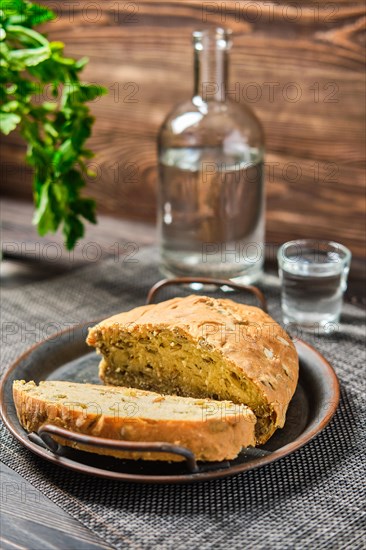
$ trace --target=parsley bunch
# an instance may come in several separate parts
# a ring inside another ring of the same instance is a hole
[[[90,135],[94,120],[86,103],[107,92],[99,85],[82,83],[79,79],[79,73],[88,61],[85,57],[77,61],[63,55],[64,44],[60,42],[49,42],[45,36],[32,28],[37,25],[55,18],[55,14],[48,8],[22,0],[5,0],[0,2],[0,37],[1,59],[0,94],[0,130],[7,135],[17,127],[28,145],[26,158],[34,171],[33,183],[35,208],[33,223],[37,225],[39,234],[43,236],[48,232],[54,232],[61,226],[67,249],[72,249],[84,233],[83,219],[96,224],[95,201],[81,196],[80,191],[85,185],[85,176],[90,175],[85,162],[94,155],[85,146],[85,142]],[[39,100],[49,88],[51,101]]]

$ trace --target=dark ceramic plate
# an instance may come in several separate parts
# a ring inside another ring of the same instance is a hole
[[[271,463],[297,450],[319,433],[328,423],[336,410],[339,399],[339,386],[337,378],[331,366],[314,348],[301,341],[296,342],[296,346],[300,359],[300,377],[296,392],[289,406],[285,427],[277,432],[265,445],[257,449],[245,450],[235,460],[217,463],[198,463],[198,471],[191,473],[184,462],[178,463],[122,460],[84,452],[65,447],[56,454],[31,440],[18,422],[12,397],[12,382],[16,379],[33,380],[37,382],[49,379],[82,382],[99,383],[97,369],[99,358],[85,343],[87,328],[92,323],[87,323],[64,332],[35,346],[25,353],[10,367],[2,381],[0,392],[1,414],[8,429],[25,447],[41,457],[53,463],[76,471],[113,479],[128,481],[162,483],[184,483],[226,477]]]

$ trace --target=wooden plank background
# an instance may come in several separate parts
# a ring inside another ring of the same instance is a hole
[[[87,81],[102,84],[111,90],[109,95],[94,102],[92,108],[97,120],[90,146],[98,153],[91,163],[98,176],[88,182],[88,192],[97,199],[99,211],[120,217],[153,220],[155,216],[156,164],[156,134],[165,116],[175,103],[190,97],[193,83],[191,31],[208,26],[227,26],[234,30],[234,44],[231,55],[231,88],[233,99],[250,104],[264,124],[267,144],[267,241],[275,243],[298,237],[333,238],[349,246],[357,257],[365,257],[365,228],[363,218],[365,210],[364,171],[365,145],[364,2],[346,0],[282,2],[192,1],[145,0],[141,2],[104,1],[94,2],[81,0],[73,2],[44,2],[57,12],[57,20],[46,26],[50,39],[61,40],[67,44],[66,53],[76,57],[89,56],[90,63],[84,74]],[[31,198],[30,172],[23,162],[24,146],[14,132],[2,141],[3,193],[11,197]]]

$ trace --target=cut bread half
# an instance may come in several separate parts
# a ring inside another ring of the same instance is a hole
[[[107,319],[90,329],[87,342],[104,356],[100,364],[100,378],[106,384],[129,386],[168,394],[225,400],[249,406],[257,416],[256,433],[257,444],[264,444],[278,427],[283,427],[288,406],[296,388],[299,368],[297,352],[292,341],[285,331],[268,315],[258,308],[236,303],[232,300],[193,295],[183,298],[176,298],[154,305],[143,306]]]
[[[29,432],[36,432],[45,422],[83,434],[124,441],[155,442],[164,442],[186,447],[194,453],[196,460],[203,461],[221,461],[235,458],[242,448],[255,445],[254,431],[256,419],[252,411],[242,405],[236,405],[228,401],[215,401],[208,399],[185,398],[174,396],[166,396],[151,392],[128,388],[76,383],[63,381],[27,382],[20,380],[13,383],[13,395],[18,417],[23,428]],[[123,458],[151,460],[184,460],[177,455],[166,453],[117,451],[112,449],[92,447],[55,437],[58,442],[81,450]]]

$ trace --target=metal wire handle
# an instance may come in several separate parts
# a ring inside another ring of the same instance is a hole
[[[262,309],[267,313],[267,302],[265,297],[261,290],[254,286],[250,285],[245,285],[231,281],[231,280],[202,277],[177,277],[179,278],[162,279],[152,286],[147,295],[146,304],[151,304],[154,297],[161,288],[172,285],[200,283],[203,284],[220,286],[227,286],[234,289],[242,291],[246,291],[254,295],[258,301]]]
[[[32,434],[39,437],[47,448],[54,453],[57,454],[62,446],[57,443],[51,436],[54,435],[78,443],[95,447],[113,449],[122,451],[143,452],[169,453],[181,456],[185,459],[189,471],[193,473],[198,471],[198,467],[193,453],[187,448],[172,444],[163,442],[142,442],[115,440],[87,435],[70,431],[64,428],[51,424],[44,424],[38,430],[37,434]],[[37,442],[34,436],[33,441]]]

